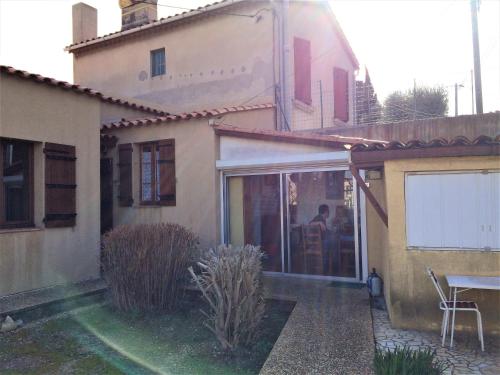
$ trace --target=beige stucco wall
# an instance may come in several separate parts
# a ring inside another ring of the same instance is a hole
[[[34,157],[34,217],[36,227],[32,229],[0,231],[0,296],[27,290],[99,277],[100,204],[99,179],[99,132],[97,127],[100,122],[100,104],[99,100],[65,90],[1,74],[0,79],[0,137],[7,137],[35,142]],[[77,211],[76,226],[72,228],[45,228],[42,221],[44,214],[44,172],[45,158],[43,152],[43,142],[61,143],[76,146],[76,203]]]
[[[75,54],[74,59],[74,82],[94,88],[104,92],[164,105],[168,111],[173,113],[242,104],[250,98],[254,98],[251,103],[273,102],[272,32],[273,14],[269,11],[262,11],[258,20],[254,18],[233,16],[224,14],[183,22],[177,22],[171,26],[165,26],[161,30]],[[150,51],[165,47],[166,59],[166,74],[151,78],[150,73]],[[260,8],[271,6],[265,2],[246,2],[230,10],[239,14],[254,14]]]
[[[449,274],[477,275],[490,276],[500,274],[500,252],[467,251],[455,250],[406,250],[405,202],[404,187],[405,172],[498,169],[500,165],[498,157],[469,157],[420,159],[389,161],[385,163],[385,173],[386,195],[389,221],[388,252],[388,267],[390,272],[384,274],[385,281],[390,283],[390,300],[388,304],[392,323],[395,327],[409,327],[423,329],[439,329],[442,316],[438,310],[438,294],[425,272],[425,267],[430,266],[439,277],[443,287],[447,286],[444,275]],[[472,290],[460,296],[464,299],[471,299],[477,302],[483,317],[483,322],[486,332],[500,334],[500,294],[495,291],[484,291]],[[457,314],[457,329],[476,329],[472,313]]]
[[[323,113],[323,127],[344,126],[352,125],[353,115],[353,96],[354,74],[355,68],[346,51],[341,45],[337,32],[333,26],[332,15],[325,11],[323,6],[319,6],[311,2],[290,2],[289,15],[289,40],[291,64],[290,69],[291,73],[290,90],[290,98],[294,98],[294,77],[293,52],[294,36],[311,41],[311,83],[312,105],[310,106],[292,100],[292,130],[312,129],[321,127],[320,80],[322,87]],[[345,123],[334,119],[333,74],[334,66],[349,71],[349,121]]]
[[[106,133],[118,136],[118,145],[125,143],[133,143],[133,151],[132,180],[134,204],[130,207],[121,207],[118,201],[119,171],[116,165],[118,161],[118,146],[108,153],[114,160],[114,213],[113,218],[115,226],[122,224],[141,223],[173,222],[186,226],[199,236],[201,247],[210,247],[217,244],[219,237],[218,209],[219,183],[218,173],[215,167],[215,162],[218,152],[218,142],[214,131],[208,124],[208,119],[196,119],[128,129],[116,130]],[[140,204],[140,143],[175,138],[176,196],[176,206],[169,207],[161,206],[144,206]]]

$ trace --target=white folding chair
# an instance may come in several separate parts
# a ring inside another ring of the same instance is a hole
[[[441,300],[439,304],[439,308],[443,311],[443,317],[441,329],[442,343],[443,347],[445,344],[445,339],[448,331],[448,327],[450,314],[453,310],[454,306],[454,301],[447,299],[445,294],[442,289],[434,273],[430,267],[428,267],[427,272],[433,283],[438,293]],[[481,316],[480,312],[476,303],[472,301],[455,301],[455,311],[468,311],[475,312],[477,317],[477,321],[478,337],[480,341],[482,351],[484,351],[484,344],[482,322]]]

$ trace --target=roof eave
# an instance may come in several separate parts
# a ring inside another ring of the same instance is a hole
[[[126,36],[134,34],[160,26],[170,24],[193,17],[199,16],[233,5],[244,2],[246,0],[225,0],[218,3],[210,4],[208,6],[199,8],[152,22],[124,31],[120,31],[90,40],[70,45],[64,48],[64,51],[71,53],[83,48]]]

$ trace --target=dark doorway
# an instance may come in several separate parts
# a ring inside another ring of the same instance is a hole
[[[102,158],[100,164],[100,173],[101,187],[100,191],[101,195],[101,235],[108,231],[112,229],[113,225],[113,164],[111,158]]]

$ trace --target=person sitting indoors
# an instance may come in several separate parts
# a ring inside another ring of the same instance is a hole
[[[327,226],[327,220],[330,214],[329,207],[325,204],[321,204],[318,209],[318,214],[310,222],[310,224],[318,224],[320,228],[321,234],[322,245],[323,255],[322,253],[323,261],[323,272],[326,276],[329,271],[329,249],[331,248],[332,242],[331,234]]]

